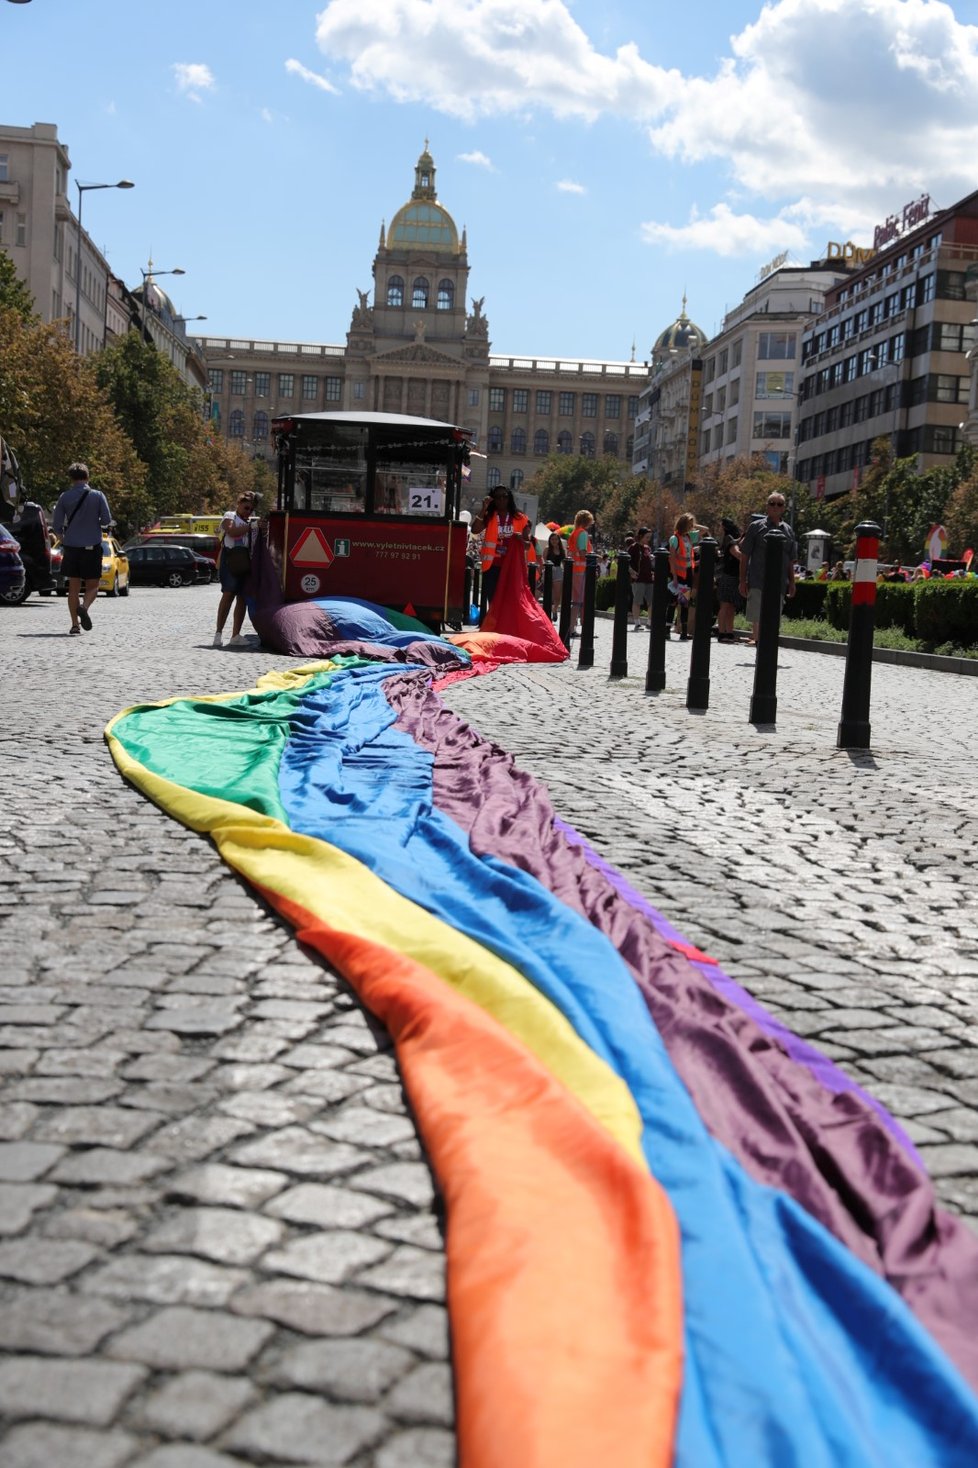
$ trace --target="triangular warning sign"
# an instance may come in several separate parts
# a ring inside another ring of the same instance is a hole
[[[300,536],[291,553],[291,561],[298,566],[309,566],[328,567],[335,557],[322,531],[314,526],[310,526]]]
[[[403,607],[403,614],[413,617],[416,617],[416,611],[412,603],[410,601]]]

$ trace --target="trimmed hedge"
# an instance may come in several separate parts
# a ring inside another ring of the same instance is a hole
[[[978,580],[924,580],[911,584],[884,583],[878,586],[875,623],[880,627],[896,627],[922,642],[936,644],[951,643],[966,647],[978,645]],[[832,627],[848,632],[852,589],[849,582],[828,583],[826,601],[826,618]]]
[[[914,584],[915,635],[921,640],[938,644],[950,642],[964,647],[978,645],[978,581],[961,581],[926,580]]]
[[[595,609],[601,611],[613,610],[615,603],[616,576],[612,575],[604,577],[599,577],[596,583],[595,600]]]
[[[783,615],[785,619],[823,620],[825,615],[825,606],[827,583],[808,580],[800,580],[795,583],[795,596],[785,601]]]

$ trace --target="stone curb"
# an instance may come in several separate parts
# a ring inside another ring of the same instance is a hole
[[[966,676],[978,676],[978,658],[973,659],[931,654],[895,649],[873,648],[873,662],[889,663]],[[836,656],[844,656],[846,652],[846,643],[780,636],[780,646],[794,650],[809,651]],[[596,620],[613,621],[613,612],[595,611]]]

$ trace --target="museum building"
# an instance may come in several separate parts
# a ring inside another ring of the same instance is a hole
[[[645,363],[571,360],[545,356],[509,356],[492,353],[484,298],[468,301],[469,266],[467,240],[437,197],[434,160],[426,146],[417,161],[412,195],[381,231],[373,265],[373,299],[359,291],[344,345],[293,343],[206,337],[198,339],[208,363],[212,418],[223,434],[260,456],[271,456],[270,422],[281,414],[329,411],[404,413],[452,422],[465,428],[475,442],[469,506],[488,488],[505,483],[518,492],[550,452],[614,456],[630,467],[639,395],[650,371]]]

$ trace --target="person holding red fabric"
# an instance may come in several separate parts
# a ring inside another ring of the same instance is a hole
[[[480,513],[473,519],[471,528],[474,535],[484,534],[481,562],[483,585],[487,606],[492,604],[503,562],[514,535],[522,540],[521,550],[525,556],[530,545],[531,527],[528,517],[518,510],[512,492],[503,486],[497,486],[484,500]]]

